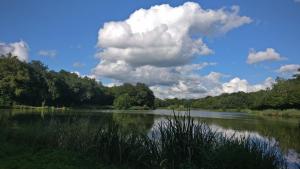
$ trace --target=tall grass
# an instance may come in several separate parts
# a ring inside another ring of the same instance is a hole
[[[285,161],[276,147],[271,146],[266,143],[262,143],[246,138],[237,139],[233,137],[229,138],[211,129],[208,125],[199,122],[195,122],[188,112],[186,115],[181,116],[174,113],[173,117],[166,120],[155,126],[151,132],[147,135],[135,131],[125,132],[123,128],[114,123],[96,126],[90,124],[88,120],[80,120],[72,118],[64,122],[56,120],[52,120],[48,125],[44,125],[40,128],[14,129],[7,130],[1,129],[1,135],[6,136],[5,140],[26,144],[31,144],[36,146],[60,148],[82,153],[94,157],[103,163],[117,165],[123,168],[142,169],[225,169],[233,168],[236,169],[277,169],[286,168]]]

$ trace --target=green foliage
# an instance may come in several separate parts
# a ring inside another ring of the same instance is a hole
[[[7,104],[12,104],[28,97],[30,88],[29,83],[30,85],[30,72],[26,64],[27,63],[20,62],[16,57],[12,57],[10,54],[7,59],[3,57],[0,57],[0,88],[2,100]]]
[[[110,88],[105,87],[100,83],[93,79],[86,77],[81,77],[74,73],[71,73],[64,70],[57,72],[48,70],[48,68],[39,61],[32,61],[28,63],[20,61],[15,57],[9,54],[8,56],[0,56],[0,106],[24,105],[37,106],[57,106],[61,107],[66,106],[73,106],[71,107],[94,105],[100,106],[107,105],[112,105],[114,102],[114,98],[117,98],[114,105],[118,108],[127,109],[133,106],[138,106],[148,108],[154,108],[154,97],[153,93],[145,84],[137,83],[135,86],[130,84],[125,84],[121,86]],[[124,96],[120,97],[120,96],[126,94],[130,97],[129,101],[124,102]]]
[[[155,100],[155,106],[158,107],[166,107],[170,109],[181,109],[186,110],[187,107],[190,107],[193,100],[183,99],[173,98],[175,99],[166,99],[164,100],[157,98]]]
[[[154,102],[155,98],[153,93],[146,85],[141,83],[137,83],[135,86],[131,84],[126,83],[120,86],[116,86],[109,89],[116,99],[114,101],[114,105],[116,108],[123,109],[127,109],[131,107],[132,106],[138,106],[146,108],[144,109],[150,108],[154,108]]]
[[[133,104],[133,99],[128,95],[130,94],[125,93],[127,94],[123,94],[119,96],[115,99],[113,104],[115,108],[120,109],[126,109],[130,108]]]
[[[60,149],[46,148],[41,149],[40,147],[26,146],[13,144],[4,142],[0,142],[1,143],[0,150],[0,168],[3,169],[52,169],[94,169],[117,169],[114,167],[110,167],[104,166],[98,163],[97,160],[92,160],[91,158],[87,158],[85,155],[70,151]]]

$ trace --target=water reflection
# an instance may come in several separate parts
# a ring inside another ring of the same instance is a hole
[[[226,129],[220,126],[214,124],[210,124],[212,125],[209,125],[212,130],[223,134],[225,137],[238,139],[245,138],[249,138],[255,142],[264,143],[265,143],[271,147],[275,148],[275,149],[280,147],[276,146],[281,143],[273,137],[267,137],[262,135],[257,132],[245,131],[239,131],[231,129]],[[298,169],[299,166],[300,168],[300,155],[293,149],[286,149],[285,152],[285,158],[287,162],[288,166],[288,168],[294,169]],[[282,152],[282,149],[278,149],[277,152]]]
[[[289,168],[295,168],[298,164],[300,167],[300,136],[299,119],[288,119],[280,118],[260,117],[252,116],[246,113],[214,112],[200,111],[192,110],[191,115],[198,120],[207,123],[212,129],[227,135],[228,136],[242,137],[244,136],[259,140],[273,144],[279,144],[280,149],[286,154],[286,158],[289,163]],[[149,133],[155,125],[165,120],[167,115],[172,115],[172,111],[168,110],[131,111],[115,111],[101,110],[61,111],[46,111],[34,112],[30,110],[0,110],[0,127],[5,127],[24,128],[29,127],[39,128],[51,125],[51,122],[56,121],[63,123],[67,122],[69,123],[79,119],[87,123],[92,126],[99,126],[114,122],[121,126],[126,131],[135,130],[144,133]]]

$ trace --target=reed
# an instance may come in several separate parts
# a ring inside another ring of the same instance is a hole
[[[277,148],[266,143],[261,143],[249,138],[243,138],[237,139],[233,137],[229,138],[211,129],[208,125],[194,120],[190,115],[189,111],[184,115],[179,115],[174,112],[173,116],[155,126],[151,132],[146,135],[135,131],[126,132],[117,124],[113,123],[96,126],[89,123],[89,120],[81,120],[73,117],[65,121],[53,120],[47,125],[41,125],[41,128],[11,129],[9,131],[2,128],[0,133],[6,141],[24,144],[29,144],[33,146],[60,148],[66,150],[84,154],[88,156],[96,157],[99,162],[109,165],[113,164],[121,168],[142,169],[192,169],[196,168],[211,169],[225,169],[229,168],[242,169],[266,169],[282,169],[287,167],[283,157]]]

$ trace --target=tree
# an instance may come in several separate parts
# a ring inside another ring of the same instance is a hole
[[[16,103],[28,103],[29,101],[27,97],[30,95],[29,90],[30,77],[30,73],[28,69],[28,67],[25,62],[22,62],[18,60],[16,56],[12,56],[11,54],[6,55],[8,56],[4,56],[0,57],[0,89],[2,93],[3,101],[5,96],[7,101],[11,104]]]
[[[127,94],[123,94],[119,96],[115,99],[113,104],[115,108],[120,109],[126,109],[130,108],[133,104],[133,99],[128,95],[130,94],[125,93]]]
[[[126,94],[131,98],[131,106],[139,106],[145,108],[154,108],[154,103],[155,97],[152,91],[146,85],[142,83],[137,83],[136,85],[128,84],[130,83],[126,83],[120,86],[115,86],[109,89],[116,99],[120,96]]]
[[[154,107],[154,103],[155,97],[153,93],[146,85],[141,83],[137,83],[136,86],[136,92],[135,101],[137,106],[146,106],[150,108],[152,108]]]
[[[99,105],[112,104],[113,97],[111,93],[107,92],[109,90],[95,80],[85,77],[79,77],[78,75],[62,70],[58,72],[53,71],[49,71],[47,67],[39,61],[32,61],[28,63],[20,61],[17,57],[10,55],[0,57],[0,105],[6,105],[19,104],[37,106],[43,105],[56,106],[70,106],[93,105]]]

